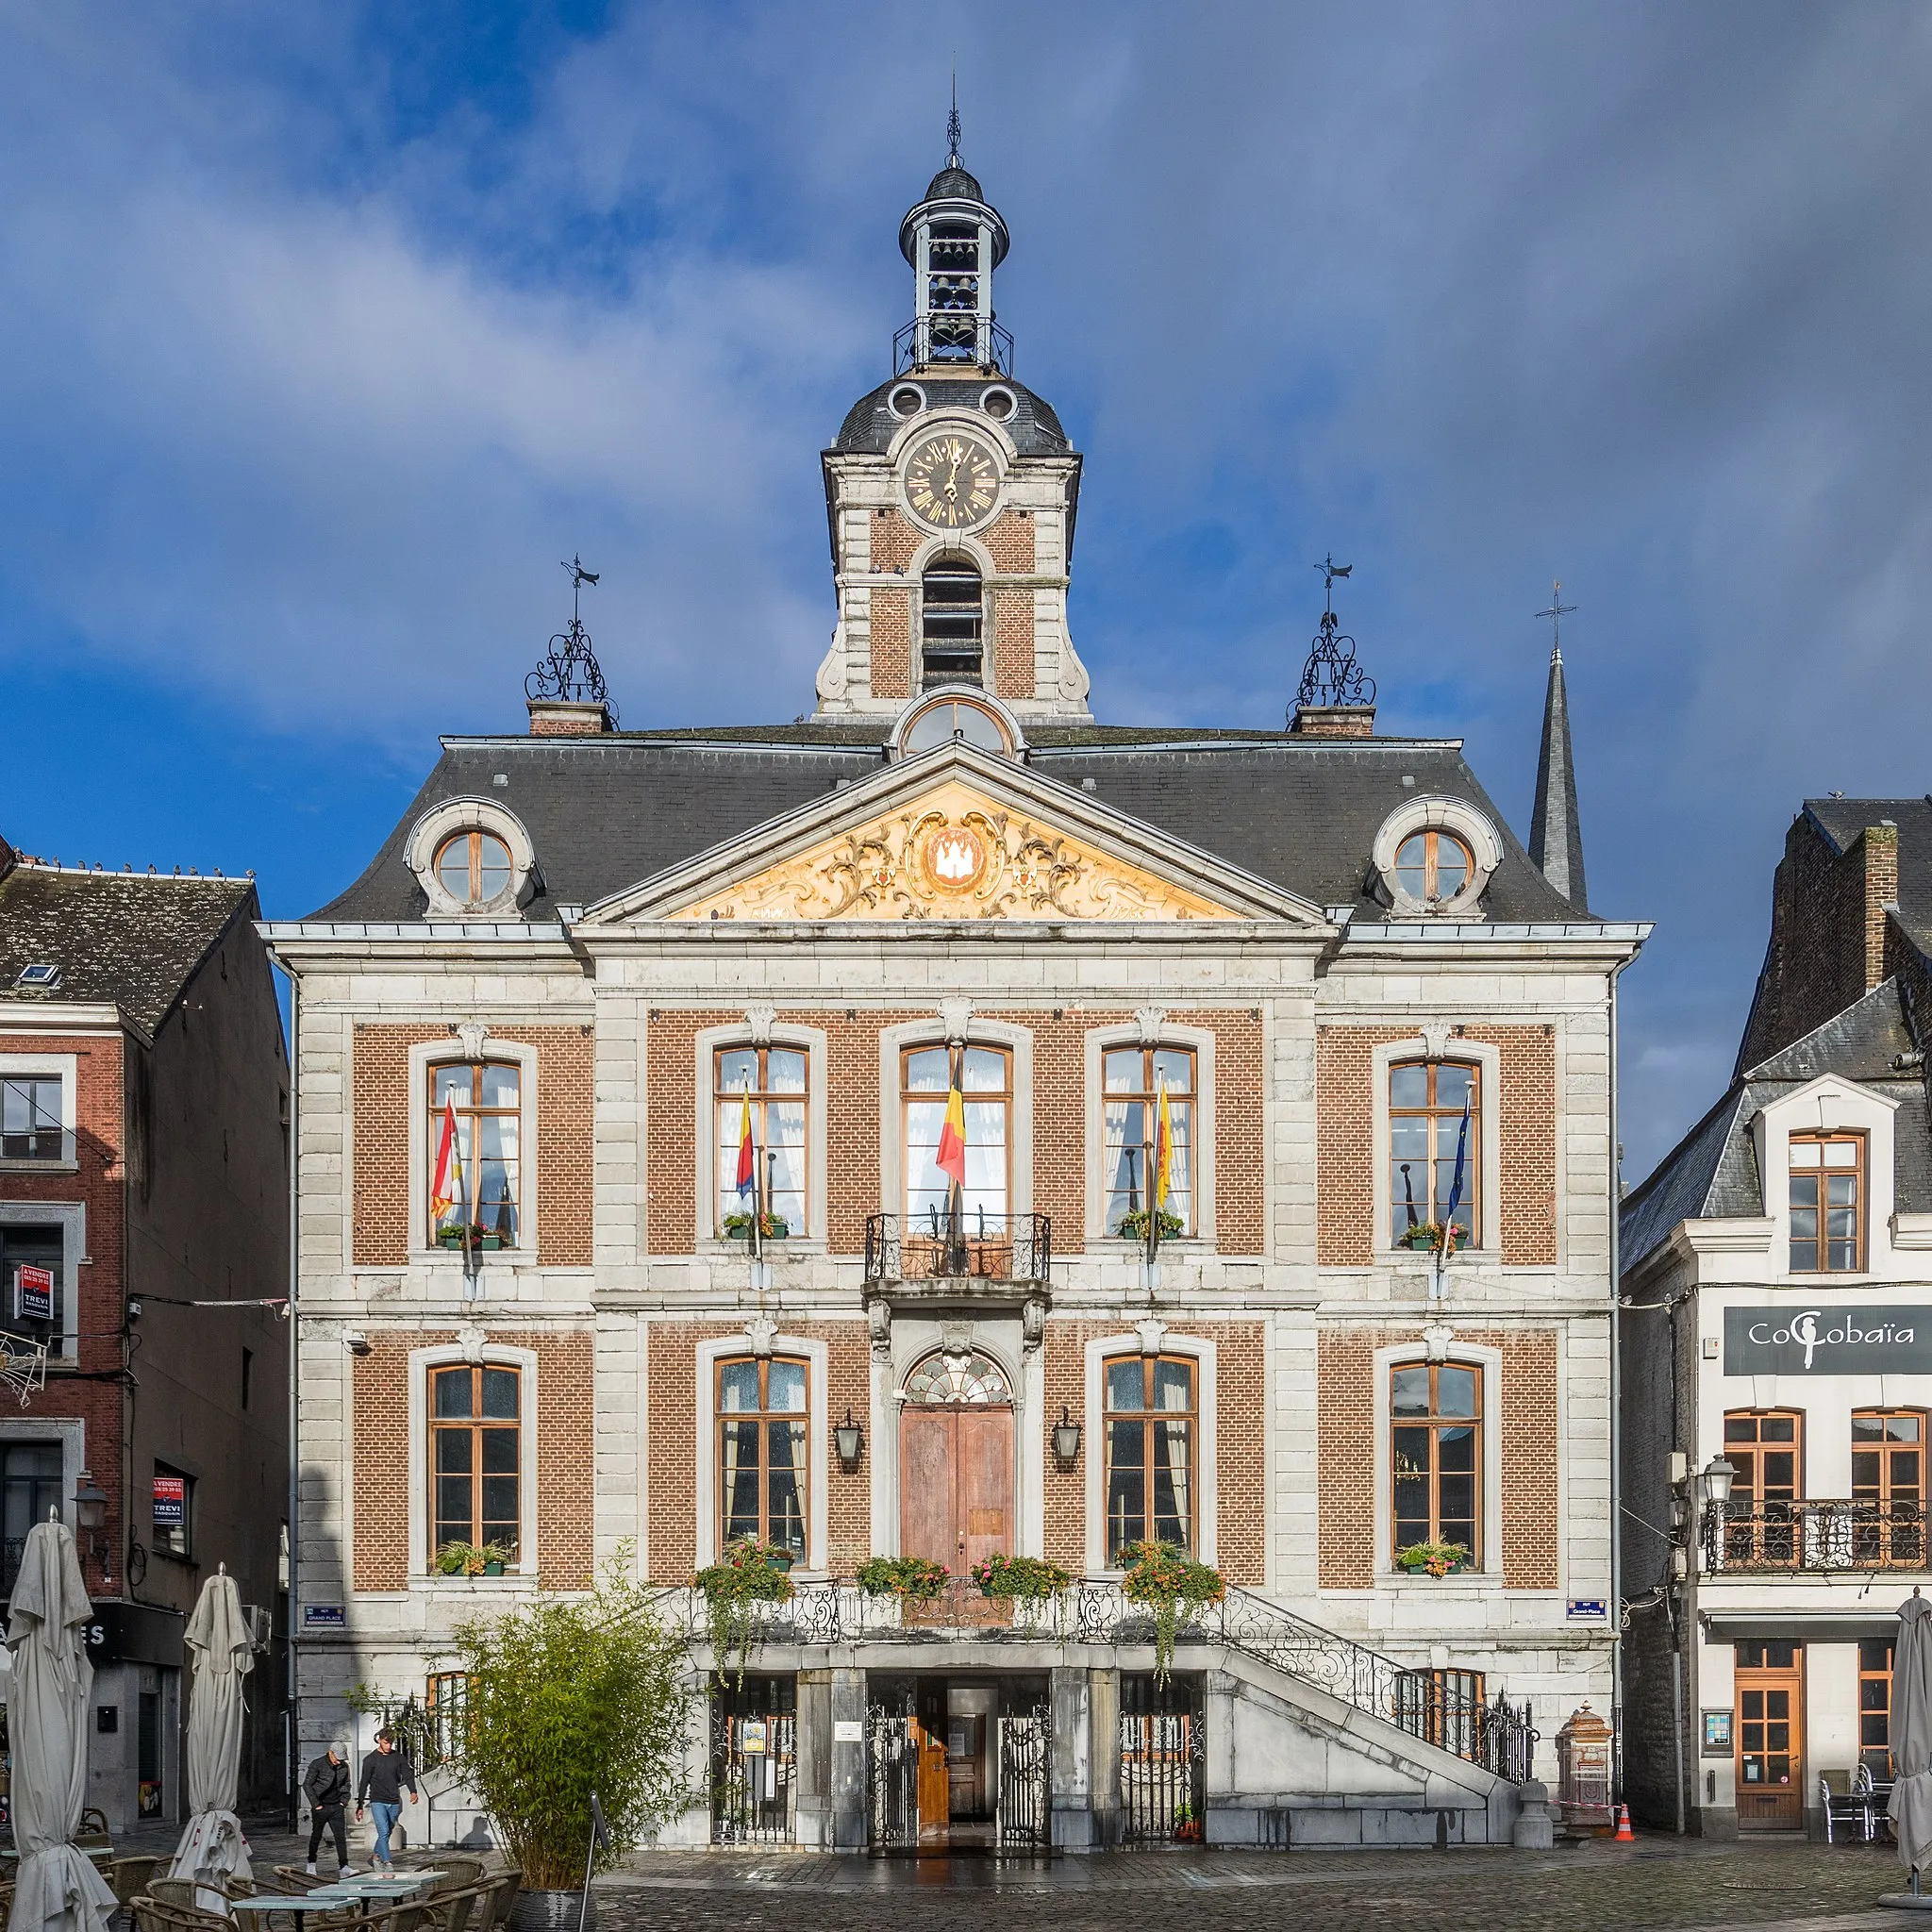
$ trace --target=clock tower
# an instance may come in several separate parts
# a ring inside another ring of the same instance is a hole
[[[900,225],[900,247],[915,275],[915,315],[894,337],[892,376],[855,404],[823,462],[839,615],[832,643],[817,673],[818,715],[896,715],[920,691],[942,686],[981,687],[1023,719],[1090,720],[1088,675],[1067,634],[1066,599],[1081,462],[1050,406],[1012,377],[1012,337],[996,320],[992,276],[1010,248],[1007,225],[959,161],[956,119],[947,161]]]

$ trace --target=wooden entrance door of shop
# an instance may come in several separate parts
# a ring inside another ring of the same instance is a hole
[[[1737,1807],[1740,1831],[1801,1829],[1804,1822],[1803,1744],[1804,1650],[1801,1643],[1765,1641],[1739,1643],[1735,1671]]]
[[[993,1555],[1012,1553],[1014,1414],[1010,1406],[908,1405],[902,1410],[900,1446],[901,1554],[923,1556],[946,1566],[957,1585],[947,1610],[953,1618],[973,1610],[977,1594],[968,1583],[971,1566]]]

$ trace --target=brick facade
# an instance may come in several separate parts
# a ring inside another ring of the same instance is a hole
[[[869,594],[870,660],[871,691],[875,697],[905,698],[911,694],[912,681],[910,606],[910,590],[875,586]]]
[[[925,540],[923,532],[898,508],[884,508],[872,517],[870,567],[874,573],[906,572]]]
[[[1387,1160],[1387,1148],[1375,1145],[1377,1108],[1374,1066],[1376,1047],[1417,1038],[1412,1027],[1322,1026],[1317,1029],[1317,1260],[1327,1267],[1371,1264],[1375,1253],[1374,1186],[1376,1164]],[[1507,1265],[1553,1265],[1556,1259],[1557,1166],[1555,1036],[1549,1025],[1509,1026],[1474,1025],[1455,1029],[1447,1050],[1453,1058],[1457,1040],[1497,1048],[1499,1094],[1484,1096],[1484,1106],[1499,1107],[1500,1174],[1493,1196],[1500,1215],[1500,1257]]]
[[[1032,516],[1016,510],[1007,510],[979,538],[1001,575],[1031,575],[1036,569],[1036,525]]]
[[[716,1457],[716,1443],[697,1443],[697,1349],[703,1343],[737,1336],[750,1349],[742,1324],[655,1321],[649,1324],[651,1424],[648,1444],[645,1557],[649,1577],[665,1585],[689,1583],[696,1561],[696,1473],[700,1455]],[[863,1424],[870,1413],[870,1343],[863,1321],[830,1323],[781,1323],[784,1336],[827,1344],[827,1412],[808,1419],[814,1447],[847,1412]],[[827,1447],[827,1559],[832,1574],[848,1576],[871,1553],[871,1473],[874,1452],[870,1428],[858,1472],[847,1475]]]
[[[353,1084],[355,1215],[354,1259],[358,1266],[402,1266],[408,1263],[413,1208],[409,1198],[409,1133],[427,1130],[427,1096],[408,1092],[408,1054],[412,1045],[445,1041],[458,1052],[451,1024],[367,1024],[355,1028]],[[538,1259],[546,1266],[588,1266],[591,1258],[593,1044],[590,1026],[494,1027],[488,1038],[538,1049],[536,1166]]]
[[[995,589],[991,596],[992,638],[992,689],[997,696],[1007,699],[1031,699],[1035,694],[1035,621],[1032,591]]]
[[[593,1337],[587,1332],[491,1330],[490,1344],[531,1350],[536,1356],[537,1495],[524,1497],[525,1521],[536,1538],[541,1581],[548,1589],[580,1589],[590,1582],[592,1560]],[[411,1351],[455,1343],[456,1331],[371,1330],[369,1352],[354,1360],[354,1586],[358,1591],[394,1591],[407,1589],[411,1569],[409,1545],[408,1358]]]
[[[1366,1590],[1374,1583],[1376,1476],[1374,1353],[1381,1348],[1422,1341],[1421,1329],[1327,1326],[1318,1334],[1319,1582],[1322,1589]],[[1508,1589],[1551,1590],[1557,1585],[1557,1361],[1554,1330],[1457,1330],[1456,1343],[1500,1350],[1502,1360],[1494,1412],[1484,1417],[1484,1428],[1500,1428],[1503,1584]]]
[[[1268,1384],[1263,1324],[1252,1322],[1191,1321],[1170,1324],[1170,1338],[1210,1340],[1217,1343],[1216,1490],[1217,1566],[1229,1583],[1257,1588],[1265,1581],[1267,1520],[1266,1493]],[[1045,1395],[1041,1447],[1044,1479],[1044,1555],[1077,1574],[1087,1569],[1086,1494],[1088,1457],[1105,1454],[1092,1426],[1084,1426],[1080,1455],[1071,1470],[1062,1471],[1051,1454],[1050,1430],[1063,1411],[1087,1424],[1085,1360],[1089,1341],[1127,1332],[1124,1320],[1048,1322],[1043,1341]]]

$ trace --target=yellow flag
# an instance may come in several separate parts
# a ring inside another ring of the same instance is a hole
[[[1164,1074],[1159,1078],[1155,1170],[1152,1206],[1157,1213],[1163,1209],[1169,1197],[1173,1153],[1172,1123]]]

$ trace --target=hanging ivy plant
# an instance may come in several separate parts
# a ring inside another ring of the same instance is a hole
[[[1042,1558],[996,1554],[972,1567],[972,1578],[986,1597],[999,1599],[1045,1600],[1070,1588],[1073,1578],[1065,1569]]]
[[[1151,1607],[1156,1620],[1156,1684],[1168,1681],[1177,1636],[1187,1611],[1198,1606],[1221,1602],[1225,1594],[1225,1582],[1217,1570],[1188,1557],[1177,1546],[1163,1541],[1146,1541],[1128,1543],[1123,1550],[1123,1591],[1127,1600]]]
[[[915,1555],[895,1557],[874,1557],[858,1567],[855,1575],[860,1589],[870,1596],[897,1596],[903,1601],[923,1603],[934,1601],[943,1593],[951,1576],[945,1565]]]
[[[726,1681],[731,1657],[737,1655],[737,1687],[742,1688],[746,1659],[762,1639],[758,1605],[790,1601],[794,1592],[789,1573],[793,1553],[776,1546],[745,1540],[732,1546],[718,1562],[696,1572],[693,1584],[705,1596],[716,1674],[721,1683]]]

